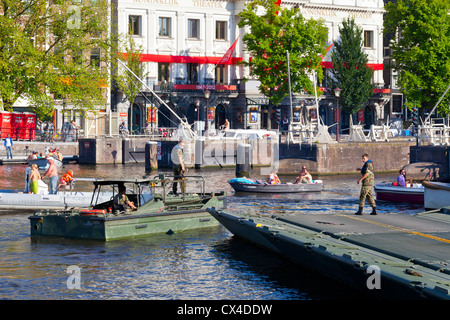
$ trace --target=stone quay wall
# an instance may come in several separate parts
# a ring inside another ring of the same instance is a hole
[[[280,144],[280,161],[279,172],[286,174],[298,173],[303,165],[307,166],[309,172],[323,174],[345,174],[357,172],[357,169],[362,167],[362,155],[367,153],[374,164],[375,171],[382,172],[398,171],[401,168],[410,163],[410,147],[415,145],[415,142],[376,142],[372,143],[356,143],[322,144]]]
[[[375,170],[379,172],[395,172],[407,165],[409,173],[414,174],[417,170],[417,178],[424,178],[425,172],[432,171],[434,178],[448,179],[450,146],[417,146],[415,141],[381,142],[366,143],[304,144],[290,144],[267,140],[258,142],[244,141],[209,140],[198,140],[185,143],[185,153],[187,166],[199,168],[205,167],[234,167],[236,164],[238,144],[251,144],[251,162],[254,167],[267,167],[274,168],[280,174],[292,175],[298,173],[304,164],[312,174],[341,174],[356,173],[358,168],[362,166],[361,154],[367,153],[374,162]],[[15,158],[25,158],[34,150],[44,153],[46,147],[56,147],[66,156],[79,155],[79,164],[110,164],[145,163],[145,148],[148,138],[99,138],[95,139],[81,139],[77,142],[59,142],[53,144],[49,142],[14,141],[14,147],[13,154]],[[156,141],[158,152],[151,152],[152,161],[160,168],[168,168],[172,166],[170,152],[177,142],[163,139]],[[6,159],[5,147],[0,142],[0,157]]]

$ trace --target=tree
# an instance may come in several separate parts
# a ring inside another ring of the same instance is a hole
[[[110,6],[107,0],[81,1],[72,6],[72,1],[56,0],[52,1],[44,0],[0,0],[0,76],[0,96],[4,109],[11,110],[14,103],[20,97],[28,99],[33,110],[41,115],[51,112],[55,104],[62,100],[77,109],[92,110],[106,102],[106,90],[108,82],[108,71],[106,67],[110,57],[109,20],[104,18],[109,16]]]
[[[392,52],[392,68],[397,71],[398,75],[397,83],[403,90],[406,97],[406,105],[411,109],[415,105],[419,107],[433,107],[437,102],[450,83],[450,0],[430,0],[426,1],[414,0],[401,0],[386,4],[386,14],[384,22],[384,34],[391,36],[390,48]],[[442,113],[449,113],[450,98],[448,94],[439,105],[438,110]]]
[[[342,90],[340,96],[340,101],[345,111],[349,114],[353,114],[360,110],[372,95],[375,85],[371,83],[373,75],[373,71],[367,66],[368,60],[367,54],[362,51],[362,31],[361,27],[356,25],[354,19],[343,19],[342,27],[339,28],[340,35],[340,39],[334,41],[334,49],[331,54],[331,58],[333,66],[331,73],[334,79],[331,79],[333,87],[338,87]]]
[[[271,103],[277,105],[289,94],[287,68],[286,51],[289,51],[291,78],[291,86],[292,92],[298,92],[305,91],[314,93],[314,86],[309,77],[313,69],[319,78],[322,78],[322,70],[320,64],[321,56],[326,53],[325,46],[327,38],[327,31],[323,20],[306,20],[297,8],[279,8],[273,0],[256,0],[246,5],[245,9],[239,13],[240,18],[239,27],[250,26],[251,32],[244,34],[243,41],[251,56],[251,60],[243,63],[250,67],[250,74],[259,78],[260,84],[259,90],[270,99]],[[264,7],[266,13],[258,15],[260,6]]]
[[[141,55],[143,52],[142,46],[136,44],[134,40],[131,36],[127,35],[122,37],[122,41],[121,46],[125,54],[119,54],[118,58],[131,70],[131,72],[123,68],[119,65],[117,69],[122,71],[115,74],[115,79],[119,88],[127,98],[130,104],[131,111],[136,97],[141,90],[142,84],[136,79],[135,75],[141,80],[146,77],[145,69],[141,61]],[[131,112],[131,120],[130,131],[132,131],[132,119],[133,113]]]

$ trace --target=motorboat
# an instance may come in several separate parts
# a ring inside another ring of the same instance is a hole
[[[100,240],[104,241],[134,237],[160,233],[172,233],[191,229],[218,226],[218,222],[209,215],[205,208],[224,208],[226,203],[226,195],[225,191],[206,193],[204,189],[205,183],[203,177],[193,176],[185,177],[186,188],[191,187],[192,182],[197,185],[198,192],[175,194],[165,191],[171,184],[177,180],[161,174],[157,179],[119,179],[94,181],[94,193],[90,207],[82,209],[58,211],[36,211],[30,218],[30,233],[32,237],[57,237]],[[126,187],[125,196],[136,205],[136,210],[130,210],[117,205],[118,191]],[[105,201],[97,198],[97,194],[105,189],[113,191],[113,196]]]
[[[39,186],[37,194],[27,192],[23,190],[0,190],[0,209],[3,211],[8,210],[15,211],[19,210],[24,211],[47,210],[51,209],[56,210],[60,210],[74,208],[81,208],[89,206],[92,200],[93,192],[88,192],[69,190],[58,191],[57,194],[49,194],[47,185],[41,180],[38,180]],[[103,192],[96,195],[100,201],[108,201],[112,196],[112,192]]]
[[[35,164],[38,166],[39,170],[47,170],[49,166],[48,159],[49,158],[38,158],[36,159],[29,159],[27,160],[30,165]],[[52,159],[58,170],[62,168],[63,162],[57,159],[52,157]]]
[[[228,181],[228,182],[236,192],[242,192],[265,193],[287,193],[310,192],[318,192],[322,191],[323,187],[323,180],[315,180],[311,183],[300,183],[296,184],[292,183],[270,184],[264,181],[256,179],[242,178],[234,178]]]
[[[402,202],[420,204],[424,204],[424,187],[419,183],[413,183],[412,186],[409,182],[405,187],[395,185],[397,184],[387,183],[383,183],[381,184],[377,184],[373,187],[376,193],[376,199],[379,201],[398,202]]]

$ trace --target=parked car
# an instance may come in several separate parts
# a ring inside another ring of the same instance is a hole
[[[269,139],[275,139],[277,136],[277,132],[269,130],[259,129],[230,129],[222,131],[217,135],[208,137],[211,139],[239,140],[243,140],[250,139],[248,140]]]

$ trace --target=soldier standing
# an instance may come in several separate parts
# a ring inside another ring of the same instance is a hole
[[[177,196],[177,182],[180,181],[181,192],[184,194],[186,190],[184,174],[185,176],[185,170],[186,172],[184,161],[184,143],[182,139],[180,139],[178,144],[173,148],[171,153],[173,165],[174,175],[174,182],[172,188],[173,194]]]
[[[368,154],[363,154],[362,157],[364,164],[361,170],[362,177],[358,180],[357,184],[362,184],[360,195],[359,206],[359,210],[354,214],[361,215],[363,210],[366,197],[369,204],[370,204],[373,210],[371,214],[376,215],[377,214],[376,209],[376,204],[372,194],[372,191],[374,183],[374,169],[372,160],[370,160]]]

